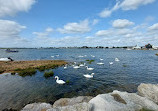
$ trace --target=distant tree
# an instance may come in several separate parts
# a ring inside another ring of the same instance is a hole
[[[147,45],[144,46],[148,49],[153,47],[152,46],[152,45],[148,43]]]

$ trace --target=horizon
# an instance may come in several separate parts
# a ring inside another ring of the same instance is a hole
[[[0,40],[1,41],[0,47],[13,48],[27,48],[50,47],[79,47],[86,46],[95,47],[100,46],[111,47],[115,46],[117,47],[130,46],[134,46],[137,44],[140,46],[144,46],[145,44],[150,43],[155,46],[158,46],[158,15],[156,11],[158,10],[158,1],[156,0],[107,0],[94,1],[88,0],[87,1],[81,0],[77,0],[75,1],[71,0],[67,1],[49,0],[41,1],[43,0],[0,0]]]

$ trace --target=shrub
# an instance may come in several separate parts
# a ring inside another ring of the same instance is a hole
[[[53,71],[48,71],[50,72],[45,72],[44,75],[45,78],[51,77],[55,74],[54,73]]]

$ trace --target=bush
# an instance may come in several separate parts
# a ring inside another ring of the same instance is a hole
[[[51,77],[55,74],[54,73],[53,71],[48,71],[50,72],[45,72],[44,75],[45,78]]]

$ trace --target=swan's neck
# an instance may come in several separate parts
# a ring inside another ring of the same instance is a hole
[[[56,78],[58,82],[59,78],[59,77]]]

